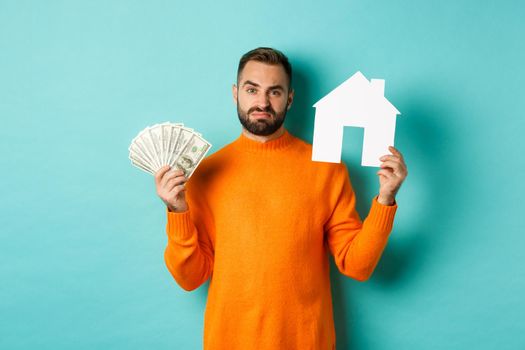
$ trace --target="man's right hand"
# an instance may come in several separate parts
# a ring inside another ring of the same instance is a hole
[[[156,189],[158,195],[166,205],[170,211],[177,212],[183,212],[189,209],[185,197],[185,183],[187,180],[182,170],[174,169],[170,171],[171,167],[167,165],[158,170],[155,176]]]

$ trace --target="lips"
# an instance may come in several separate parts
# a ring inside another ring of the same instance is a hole
[[[252,113],[252,114],[254,117],[269,118],[271,117],[271,114],[267,113]]]

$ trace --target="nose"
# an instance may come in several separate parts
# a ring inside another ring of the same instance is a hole
[[[270,105],[269,96],[266,94],[259,94],[257,102],[257,106],[260,108],[264,110],[266,108]]]

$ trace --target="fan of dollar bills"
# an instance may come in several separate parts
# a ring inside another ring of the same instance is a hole
[[[189,178],[192,174],[211,147],[211,144],[204,139],[201,134],[190,128],[184,127],[183,123],[174,123],[166,122],[148,127],[143,130],[133,139],[129,148],[129,158],[132,164],[138,168],[154,175],[162,166],[169,165],[173,168],[183,169],[185,177]]]

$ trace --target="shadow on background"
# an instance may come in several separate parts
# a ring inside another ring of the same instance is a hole
[[[313,103],[312,102],[315,98],[313,95],[310,87],[311,83],[311,77],[308,77],[307,73],[308,69],[304,66],[297,68],[294,65],[293,79],[292,83],[295,91],[294,99],[291,108],[286,116],[285,126],[290,132],[292,134],[310,143],[312,142],[314,117],[314,110],[312,107]]]
[[[403,232],[396,231],[394,226],[393,234],[374,275],[373,283],[386,288],[415,282],[419,276],[423,276],[425,263],[443,246],[445,240],[450,239],[445,231],[436,236],[434,225],[445,227],[449,226],[448,222],[458,214],[452,208],[462,207],[465,199],[457,195],[461,190],[460,158],[449,155],[445,146],[451,139],[455,145],[461,136],[453,126],[442,123],[441,120],[446,120],[445,115],[454,113],[446,108],[451,105],[450,101],[444,101],[437,92],[431,98],[418,96],[416,91],[409,103],[405,103],[402,119],[398,119],[398,128],[396,137],[404,150],[410,150],[410,157],[406,160],[409,174],[400,191],[407,185],[412,186],[411,190],[419,192],[420,203],[401,203],[408,207],[418,208],[417,217],[411,217],[409,222],[404,224]],[[404,210],[401,206],[397,210]],[[396,233],[400,236],[397,240]],[[453,200],[454,206],[450,205]]]

